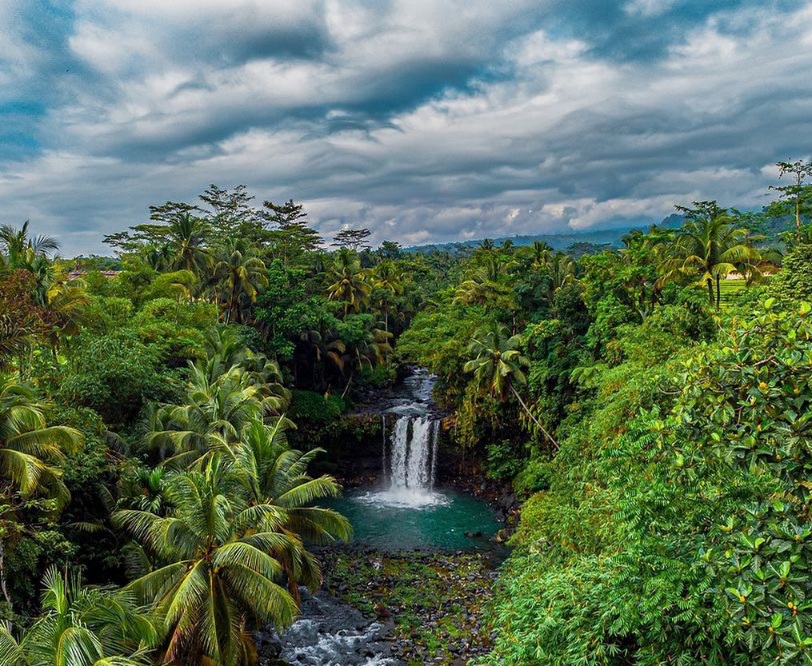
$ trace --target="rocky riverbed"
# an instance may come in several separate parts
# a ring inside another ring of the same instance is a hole
[[[258,635],[262,664],[319,664],[323,666],[377,665],[385,666],[430,664],[460,666],[489,651],[491,636],[486,610],[504,551],[410,552],[388,553],[362,548],[344,548],[319,552],[325,575],[323,589],[315,597],[305,596],[302,618],[280,637],[266,633]]]

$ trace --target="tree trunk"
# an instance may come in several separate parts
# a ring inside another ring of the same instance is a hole
[[[350,388],[354,375],[354,373],[351,373],[347,383],[341,396],[343,400],[346,396]]]
[[[0,538],[0,589],[6,602],[7,602],[10,608],[12,607],[12,602],[7,587],[7,581],[5,567],[5,542],[3,538]]]
[[[558,442],[549,434],[532,413],[520,395],[512,384],[509,384],[511,390],[520,403],[523,408],[528,415],[545,436],[546,436],[553,445],[556,451],[560,449]]]
[[[801,226],[800,203],[800,193],[796,196],[795,213],[796,221],[797,237],[799,241],[801,237]]]
[[[709,299],[711,306],[713,306],[715,301],[714,295],[713,282],[713,281],[710,277],[707,282],[708,291],[709,295]]]
[[[717,275],[716,280],[716,305],[717,309],[720,309],[721,302],[720,285],[721,280],[721,276]]]

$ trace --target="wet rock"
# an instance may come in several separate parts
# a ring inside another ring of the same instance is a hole
[[[397,666],[404,664],[393,652],[387,636],[389,629],[381,623],[366,619],[358,610],[323,591],[311,596],[304,588],[302,594],[302,613],[292,626],[280,635],[271,629],[258,633],[255,637],[261,664],[269,666],[280,664],[300,664],[304,666]]]

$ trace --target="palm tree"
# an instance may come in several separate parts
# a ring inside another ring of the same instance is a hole
[[[531,261],[531,266],[537,270],[542,270],[546,268],[552,257],[554,255],[552,247],[547,243],[540,241],[534,241],[528,248],[527,252]]]
[[[193,216],[188,211],[173,216],[166,229],[168,251],[172,259],[171,266],[173,270],[187,270],[198,276],[204,275],[206,270],[210,265],[212,259],[206,244],[209,228],[203,219]]]
[[[759,251],[750,244],[747,230],[734,227],[726,209],[719,207],[715,201],[694,202],[694,209],[678,206],[677,209],[685,214],[686,222],[676,233],[672,241],[660,245],[657,250],[663,258],[660,265],[661,276],[657,282],[661,285],[670,280],[685,276],[696,278],[695,284],[707,288],[711,305],[719,308],[721,297],[720,283],[722,279],[737,271],[746,275],[758,270],[758,264],[761,258]]]
[[[62,506],[71,496],[61,479],[62,471],[50,463],[61,461],[64,457],[63,449],[76,449],[82,443],[82,435],[76,430],[63,426],[48,426],[44,415],[45,405],[36,401],[33,390],[13,379],[0,375],[0,502],[9,507],[14,507],[13,499],[18,492],[24,500],[38,493],[55,500],[56,506]],[[10,603],[5,566],[6,540],[0,535],[0,588],[6,601]]]
[[[393,335],[381,329],[375,328],[367,328],[358,339],[351,341],[333,340],[327,353],[327,357],[335,364],[343,376],[349,368],[349,376],[343,392],[342,397],[346,396],[350,389],[356,372],[365,368],[371,369],[378,365],[383,365],[393,350],[389,342]]]
[[[238,366],[234,366],[213,379],[208,375],[206,366],[201,363],[191,366],[192,375],[184,403],[176,405],[163,405],[155,414],[146,441],[152,447],[159,446],[166,453],[172,454],[171,463],[184,465],[196,462],[199,467],[218,454],[222,453],[233,457],[234,448],[239,444],[241,431],[255,420],[262,420],[277,416],[286,403],[285,399],[271,392],[266,385],[252,383],[251,374]]]
[[[150,648],[156,644],[157,633],[149,617],[135,605],[132,595],[101,588],[83,586],[77,574],[61,574],[52,566],[44,576],[43,613],[19,640],[15,639],[8,626],[0,626],[0,666],[148,666]]]
[[[239,333],[226,326],[217,326],[207,333],[205,345],[207,355],[205,359],[189,364],[190,376],[183,403],[163,405],[153,412],[146,442],[149,447],[160,447],[163,455],[171,455],[167,463],[184,466],[190,464],[202,465],[220,452],[233,457],[243,430],[254,421],[275,421],[287,407],[290,397],[290,392],[281,385],[282,377],[278,364],[264,355],[248,349]]]
[[[149,603],[164,632],[164,662],[180,664],[210,663],[220,666],[234,666],[253,662],[254,650],[249,630],[257,623],[287,626],[297,611],[295,599],[277,582],[284,577],[284,566],[272,554],[291,549],[290,539],[280,531],[285,521],[284,512],[278,507],[265,503],[249,503],[236,475],[221,461],[214,460],[204,471],[191,471],[172,476],[167,483],[164,492],[171,509],[166,517],[139,510],[121,510],[113,515],[114,524],[124,528],[161,563],[159,567],[129,584],[125,589],[134,593],[138,599]]]
[[[29,220],[19,229],[6,225],[0,226],[0,255],[3,255],[4,264],[7,269],[12,270],[23,268],[28,269],[32,261],[39,256],[45,256],[49,253],[54,253],[58,251],[60,246],[57,240],[53,237],[42,235],[30,238],[28,234]]]
[[[77,280],[68,281],[67,276],[63,273],[58,273],[47,289],[45,296],[44,312],[48,322],[47,338],[55,357],[63,340],[68,337],[78,335],[82,324],[86,322],[86,308],[89,302],[84,282]]]
[[[558,292],[564,287],[575,281],[575,264],[569,256],[563,253],[559,252],[549,258],[548,262],[545,268],[545,273],[548,281],[547,296],[548,302],[552,305]]]
[[[385,259],[376,266],[372,274],[372,286],[381,291],[381,297],[379,301],[379,306],[384,314],[384,328],[388,333],[389,315],[391,305],[390,300],[404,292],[403,277],[392,260]]]
[[[468,305],[476,304],[481,305],[501,305],[509,309],[513,308],[513,294],[511,288],[504,283],[504,278],[518,265],[514,261],[501,259],[492,253],[485,254],[484,264],[475,270],[472,276],[460,283],[455,292],[453,302]]]
[[[531,411],[516,388],[516,385],[526,385],[527,380],[522,368],[529,366],[529,360],[520,353],[522,338],[518,335],[509,336],[509,331],[504,325],[494,324],[493,326],[476,334],[469,346],[469,352],[474,356],[464,364],[464,371],[473,374],[479,388],[498,400],[504,401],[509,393],[516,397],[521,406],[532,421],[557,449],[559,444],[546,430]]]
[[[18,491],[27,498],[35,493],[43,493],[64,503],[70,495],[61,480],[61,471],[51,465],[49,461],[60,461],[64,458],[63,449],[75,449],[82,443],[82,436],[77,430],[63,426],[47,426],[44,413],[45,405],[37,401],[31,388],[13,379],[0,377],[0,484],[5,487],[2,492]]]
[[[224,286],[223,294],[225,301],[225,321],[243,322],[246,303],[254,303],[260,288],[268,284],[266,265],[258,258],[251,256],[250,250],[243,239],[229,239],[223,251],[223,257],[214,267],[214,278]]]
[[[365,272],[361,267],[360,262],[354,252],[346,248],[342,248],[337,252],[334,265],[331,272],[333,283],[328,286],[328,299],[344,302],[344,314],[346,315],[350,312],[360,312],[366,304],[372,287],[367,281]]]
[[[296,601],[300,601],[298,585],[303,584],[315,589],[321,582],[321,573],[317,561],[305,548],[300,539],[316,544],[331,543],[338,539],[349,540],[352,531],[348,520],[335,511],[313,505],[314,501],[327,497],[337,497],[341,488],[332,476],[323,475],[314,479],[307,474],[307,467],[322,450],[314,449],[306,453],[289,448],[285,432],[289,423],[281,419],[271,426],[256,421],[243,432],[237,465],[252,504],[277,506],[283,519],[279,530],[289,538],[287,548],[272,553],[283,564],[288,582],[288,590]]]

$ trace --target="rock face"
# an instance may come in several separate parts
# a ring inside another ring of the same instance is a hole
[[[260,632],[255,637],[259,655],[259,664],[266,666],[288,665],[329,666],[399,666],[404,663],[393,655],[398,651],[390,635],[391,625],[367,619],[355,608],[338,600],[323,590],[312,596],[306,589],[302,589],[302,613],[293,625],[280,635],[272,630]]]

